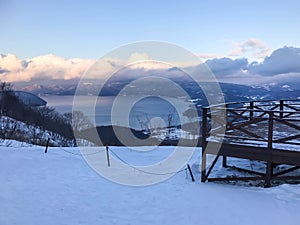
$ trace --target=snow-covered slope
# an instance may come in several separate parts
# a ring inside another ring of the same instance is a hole
[[[78,148],[61,148],[51,147],[45,155],[43,147],[26,145],[13,141],[10,147],[6,147],[7,143],[2,143],[0,150],[0,225],[7,225],[17,224],[28,225],[40,224],[45,225],[90,225],[97,224],[101,225],[122,224],[141,225],[145,224],[184,225],[202,224],[221,225],[267,225],[299,224],[300,218],[300,185],[283,185],[268,189],[211,183],[200,183],[196,165],[199,159],[196,153],[191,162],[193,171],[197,180],[194,184],[184,171],[161,183],[145,187],[130,187],[121,185],[108,181],[95,173],[78,153]],[[154,159],[164,153],[169,151],[169,147],[160,147],[150,153]],[[111,148],[122,157],[130,159],[123,147]],[[138,162],[142,163],[147,159],[140,158]]]
[[[12,141],[17,140],[29,143],[32,143],[42,145],[46,145],[48,138],[52,139],[51,140],[50,144],[54,145],[55,146],[74,146],[73,142],[70,140],[68,140],[60,135],[55,133],[48,130],[43,129],[39,127],[27,124],[21,121],[19,121],[10,117],[4,116],[0,116],[0,138],[4,139],[8,139]],[[11,142],[6,142],[9,143]]]

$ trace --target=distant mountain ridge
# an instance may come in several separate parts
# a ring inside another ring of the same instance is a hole
[[[225,97],[225,101],[246,101],[264,99],[296,99],[300,98],[300,89],[295,89],[287,85],[282,85],[270,84],[251,86],[229,83],[220,83],[220,86]],[[49,95],[57,95],[61,96],[66,95],[70,96],[75,95],[77,86],[77,84],[48,84],[50,85],[42,84],[30,84],[32,85],[22,86],[18,90],[22,91],[29,92],[38,96]],[[184,80],[177,80],[176,82],[184,89],[185,89],[192,99],[205,99],[205,95],[199,88],[196,83],[191,82]],[[102,96],[115,96],[119,94],[120,90],[125,86],[130,83],[130,80],[125,80],[122,82],[111,82],[103,87],[100,94]],[[76,94],[83,95],[98,95],[101,87],[92,83],[88,83],[81,86],[80,91]],[[203,85],[210,85],[210,83],[203,83]]]
[[[44,106],[48,103],[45,100],[32,93],[23,91],[14,91],[14,94],[26,105],[34,107],[37,106]]]

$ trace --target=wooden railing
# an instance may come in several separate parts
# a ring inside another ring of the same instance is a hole
[[[217,161],[219,156],[223,155],[223,166],[226,166],[226,155],[232,155],[240,158],[260,160],[268,162],[271,166],[266,170],[270,171],[275,161],[298,166],[300,165],[300,100],[267,100],[265,101],[237,102],[227,103],[223,105],[216,105],[203,108],[202,119],[202,164],[204,164],[202,174],[202,181],[206,180],[213,167],[216,162],[214,162],[207,175],[206,172],[206,154],[213,154],[217,155],[215,161]],[[297,159],[284,159],[293,156],[294,158],[295,154],[277,152],[278,151],[287,150],[299,153],[299,158],[297,154]],[[212,143],[218,143],[219,147],[222,151],[208,149],[207,146]],[[269,150],[270,154],[266,157],[264,150]],[[237,152],[225,149],[235,149]],[[269,178],[266,187],[270,182],[270,176]],[[275,151],[278,156],[274,157]],[[226,145],[228,147],[221,147]]]
[[[202,129],[202,143],[206,142],[208,138],[217,140],[219,139],[229,143],[230,142],[255,141],[259,144],[267,143],[269,148],[272,148],[274,143],[279,144],[287,144],[300,145],[300,100],[289,101],[280,100],[278,101],[254,101],[247,103],[227,103],[225,106],[223,105],[208,107],[203,108]]]

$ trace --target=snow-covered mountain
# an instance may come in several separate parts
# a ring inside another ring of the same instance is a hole
[[[224,94],[226,101],[232,102],[239,101],[245,101],[263,99],[296,99],[300,97],[300,90],[299,86],[295,83],[290,82],[284,83],[270,83],[250,86],[230,83],[220,83],[220,86]],[[76,83],[66,84],[61,84],[51,84],[50,85],[42,84],[19,85],[15,85],[16,89],[29,92],[38,95],[74,95],[76,91],[77,85]],[[116,96],[122,88],[129,84],[132,80],[124,80],[119,82],[113,81],[109,83],[104,85],[101,91],[101,95],[106,96]],[[184,80],[179,79],[175,81],[184,89],[189,93],[192,99],[205,99],[204,95],[197,85],[196,83]],[[98,94],[101,86],[95,85],[91,82],[92,83],[87,83],[81,86],[80,91],[80,95],[94,95]],[[139,89],[140,93],[142,94],[143,89]],[[204,85],[209,85],[209,83],[204,83]]]

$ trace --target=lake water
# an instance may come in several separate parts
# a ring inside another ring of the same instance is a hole
[[[112,96],[99,97],[87,96],[77,96],[76,107],[81,109],[80,111],[84,112],[92,122],[99,126],[100,125],[111,125],[111,124],[123,126],[129,126],[134,128],[141,129],[149,126],[149,123],[156,126],[164,126],[168,124],[168,119],[171,120],[172,125],[182,124],[190,121],[187,118],[182,116],[182,112],[188,109],[191,103],[181,99],[172,98],[148,97],[141,99],[131,96],[122,96],[117,99]],[[54,107],[58,112],[63,113],[70,112],[72,111],[74,96],[39,96],[47,101],[47,106]],[[112,111],[113,104],[115,109]],[[92,106],[96,104],[96,107]]]

